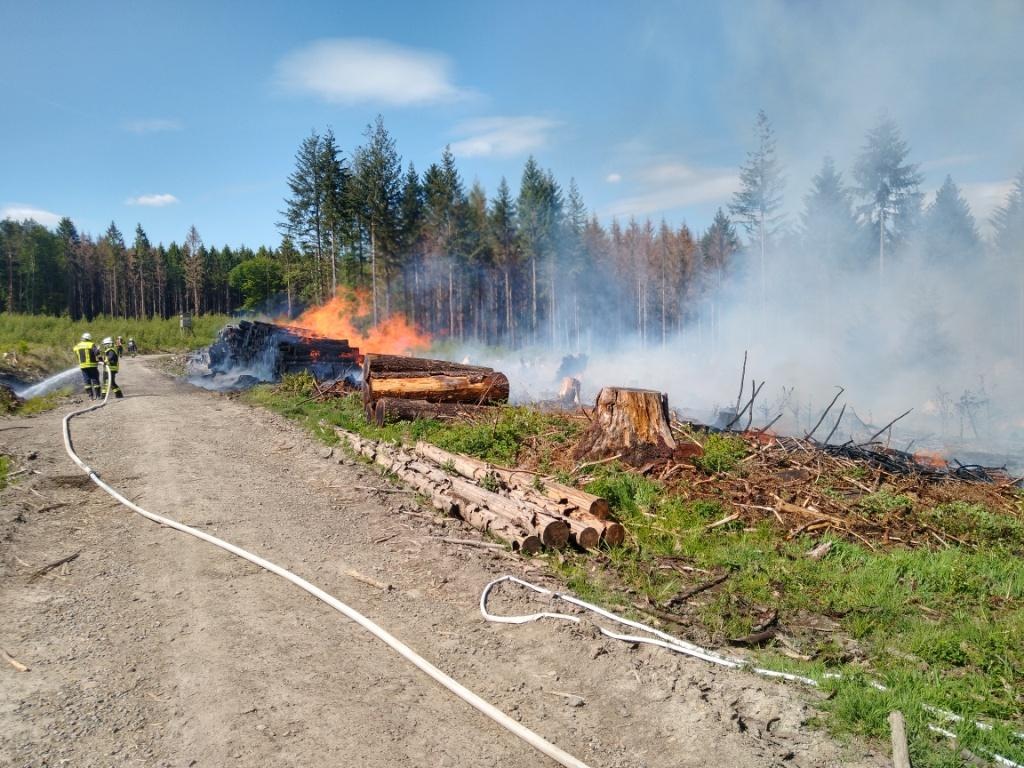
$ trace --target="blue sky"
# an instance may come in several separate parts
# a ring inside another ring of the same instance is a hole
[[[503,174],[516,189],[524,160],[531,152],[565,184],[574,176],[589,208],[602,216],[665,218],[701,229],[733,193],[759,107],[768,111],[787,170],[787,209],[797,215],[810,178],[828,152],[845,171],[882,108],[898,121],[932,191],[950,172],[982,219],[999,203],[1024,161],[1024,6],[1015,1],[890,3],[753,0],[749,2],[461,2],[73,3],[0,0],[0,217],[32,215],[46,225],[66,214],[84,231],[99,235],[113,219],[128,237],[140,221],[153,241],[181,240],[192,223],[208,244],[276,244],[278,215],[297,146],[310,130],[331,126],[345,151],[359,145],[366,125],[381,113],[405,160],[423,171],[451,143],[463,175],[493,191]]]

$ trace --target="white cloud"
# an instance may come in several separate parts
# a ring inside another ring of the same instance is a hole
[[[522,155],[544,147],[548,144],[550,132],[562,123],[547,118],[528,116],[500,117],[481,118],[463,122],[456,127],[455,133],[465,137],[451,144],[451,150],[456,156],[469,157],[498,156],[503,157]]]
[[[614,172],[607,175],[605,180],[609,183],[616,184],[622,181],[622,175]]]
[[[458,87],[451,81],[451,61],[441,53],[409,48],[381,40],[351,38],[319,40],[288,54],[277,63],[275,82],[285,90],[315,95],[331,103],[346,104],[376,103],[400,106],[450,102],[467,97],[469,91]]]
[[[129,198],[124,202],[128,205],[133,205],[151,207],[162,207],[173,204],[178,203],[179,199],[175,195],[163,193],[165,194],[155,194],[141,195]]]
[[[970,164],[980,159],[982,155],[974,154],[956,154],[923,161],[919,165],[919,170],[924,171],[937,170],[943,170]]]
[[[183,129],[183,122],[177,119],[165,118],[150,118],[146,119],[138,119],[127,121],[122,125],[125,131],[140,134],[179,131]]]
[[[48,211],[17,203],[13,203],[0,207],[0,220],[10,219],[16,221],[33,220],[45,227],[52,227],[56,226],[62,217],[61,215]]]
[[[700,168],[676,161],[662,161],[642,168],[634,175],[647,191],[612,201],[600,213],[604,216],[645,216],[667,212],[687,206],[705,203],[726,202],[739,187],[739,178],[737,172],[731,169]]]

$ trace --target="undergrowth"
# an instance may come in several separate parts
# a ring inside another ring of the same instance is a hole
[[[74,361],[71,350],[83,332],[89,331],[97,342],[105,336],[135,338],[140,354],[195,349],[210,344],[218,331],[231,319],[225,315],[202,315],[193,317],[193,335],[181,336],[178,317],[166,319],[154,318],[140,320],[103,316],[98,316],[90,320],[73,320],[66,316],[36,315],[0,312],[0,351],[9,354],[0,367],[14,372],[51,373],[70,366]]]

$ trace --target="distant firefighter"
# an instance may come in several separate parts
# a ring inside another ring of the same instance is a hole
[[[110,336],[102,340],[103,347],[102,360],[107,369],[107,377],[104,377],[102,389],[102,393],[106,396],[108,383],[111,390],[116,398],[122,398],[124,394],[116,382],[116,375],[119,369],[119,355],[116,346]]]

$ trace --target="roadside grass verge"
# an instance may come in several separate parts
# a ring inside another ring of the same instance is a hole
[[[14,411],[15,415],[26,416],[42,413],[52,410],[60,405],[63,400],[73,394],[73,389],[66,387],[55,391],[26,400],[23,404]]]
[[[984,758],[994,752],[1024,765],[1024,741],[1013,734],[1024,729],[1024,496],[1014,513],[994,510],[968,499],[925,505],[911,496],[882,489],[847,502],[859,515],[910,515],[939,534],[936,546],[907,547],[889,542],[859,543],[828,534],[788,536],[769,512],[759,524],[733,518],[734,507],[713,497],[714,477],[743,472],[744,442],[732,436],[709,436],[697,470],[669,486],[613,463],[587,467],[585,478],[573,473],[567,458],[581,428],[578,421],[521,407],[504,407],[489,421],[453,424],[427,420],[379,428],[366,424],[359,395],[319,403],[312,400],[312,380],[297,375],[276,386],[259,386],[241,398],[299,420],[327,443],[336,444],[335,425],[375,439],[412,441],[421,439],[502,465],[528,465],[605,497],[628,532],[625,546],[593,553],[562,551],[545,555],[551,568],[581,598],[627,614],[730,655],[745,655],[761,665],[814,677],[826,693],[820,724],[839,736],[856,734],[887,741],[889,711],[900,708],[906,717],[915,768],[949,768],[963,764],[956,754],[965,746]],[[764,625],[778,630],[766,643],[753,648],[737,645]],[[956,745],[928,729],[931,722],[959,735]],[[945,722],[929,708],[951,711],[966,718],[963,722]],[[989,731],[975,728],[975,719],[996,725]],[[809,552],[829,544],[826,554],[813,558]]]
[[[71,350],[83,332],[89,331],[98,343],[104,336],[135,338],[140,354],[174,350],[193,349],[210,344],[219,329],[231,319],[225,315],[202,315],[193,318],[193,336],[181,337],[178,318],[136,320],[99,316],[90,321],[81,320],[75,321],[68,317],[23,314],[0,312],[0,351],[8,356],[0,364],[3,369],[15,372],[25,370],[35,373],[53,372],[69,366],[74,362]]]
[[[403,422],[379,428],[365,421],[361,397],[355,394],[325,402],[310,400],[313,394],[312,377],[307,374],[286,375],[279,386],[257,386],[242,395],[246,401],[263,406],[301,422],[320,439],[332,445],[339,441],[332,428],[341,427],[372,439],[399,442],[428,441],[450,451],[469,454],[501,466],[514,464],[522,443],[558,429],[558,417],[541,414],[532,408],[509,406],[498,409],[494,418],[472,422],[444,423],[434,420]],[[559,445],[568,446],[576,434],[570,430],[552,444],[549,453],[549,466]]]

